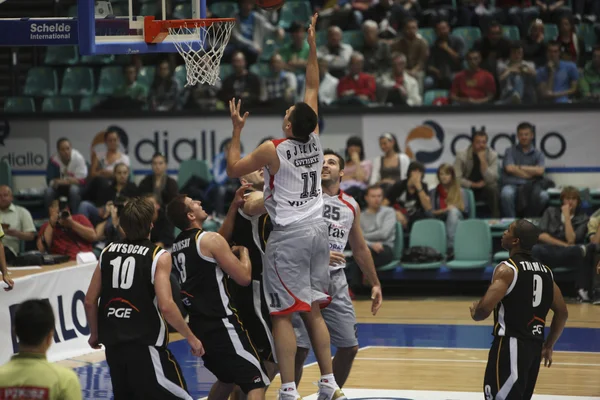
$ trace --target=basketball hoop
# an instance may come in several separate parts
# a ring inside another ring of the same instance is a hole
[[[144,38],[147,43],[161,43],[169,34],[178,52],[185,60],[187,82],[186,86],[206,83],[214,85],[219,78],[220,62],[227,44],[230,38],[235,22],[235,18],[171,20],[156,21],[154,16],[145,16],[144,21]]]

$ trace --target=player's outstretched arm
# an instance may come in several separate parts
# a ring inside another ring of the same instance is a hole
[[[382,294],[381,285],[377,275],[371,252],[364,238],[360,224],[360,209],[357,209],[352,228],[351,228],[348,240],[352,249],[353,256],[359,267],[372,286],[371,294],[372,304],[372,314],[375,315],[381,306],[382,302]]]
[[[304,102],[308,104],[315,112],[318,116],[318,96],[320,81],[319,69],[317,57],[316,38],[316,25],[318,14],[316,13],[312,16],[308,31],[307,39],[309,46],[309,52],[306,69],[305,80],[305,91]],[[319,131],[318,125],[314,132],[318,135]]]
[[[179,309],[173,300],[170,279],[172,264],[171,256],[168,252],[164,252],[160,257],[157,263],[156,270],[154,276],[154,286],[159,308],[166,321],[179,333],[187,340],[192,350],[192,354],[199,357],[204,354],[204,350],[202,344],[198,338],[194,335],[185,321]]]
[[[552,363],[552,359],[553,347],[563,332],[568,316],[568,310],[561,292],[558,286],[554,282],[553,295],[553,300],[551,308],[554,313],[554,315],[551,323],[550,332],[543,345],[542,356],[544,360],[544,366],[550,367]]]
[[[93,349],[101,349],[98,340],[98,302],[101,292],[101,278],[100,263],[98,263],[95,269],[85,298],[84,305],[86,316],[90,329],[90,337],[88,342]]]
[[[496,268],[492,283],[483,298],[479,301],[474,303],[472,307],[470,308],[472,319],[476,321],[480,321],[486,319],[493,311],[496,306],[506,294],[513,280],[515,272],[509,267],[503,264],[501,264]]]
[[[251,282],[251,265],[248,251],[245,247],[237,246],[231,249],[228,243],[220,234],[208,232],[201,238],[201,251],[208,256],[214,258],[221,269],[226,273],[237,283],[242,286],[248,286]],[[239,260],[234,252],[239,253]]]

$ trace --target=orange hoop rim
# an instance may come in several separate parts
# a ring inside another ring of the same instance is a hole
[[[144,16],[144,38],[147,43],[159,43],[163,41],[169,33],[169,29],[174,28],[184,28],[189,26],[200,27],[207,27],[219,23],[235,23],[236,19],[234,18],[215,18],[193,19],[167,20],[156,20],[155,16]]]

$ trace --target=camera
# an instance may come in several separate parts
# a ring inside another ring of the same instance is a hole
[[[65,219],[69,217],[70,213],[68,209],[68,201],[67,197],[60,197],[59,200],[59,217],[63,219]]]
[[[127,198],[123,196],[120,195],[116,197],[113,203],[113,204],[117,211],[117,216],[120,217],[121,215],[121,213],[127,201]]]

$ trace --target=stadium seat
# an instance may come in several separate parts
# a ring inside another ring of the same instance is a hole
[[[360,49],[363,47],[364,39],[363,35],[361,30],[351,30],[349,31],[344,31],[343,34],[343,38],[342,40],[343,42],[351,45],[353,49]]]
[[[68,8],[67,15],[69,17],[77,17],[78,13],[78,9],[76,3]]]
[[[424,96],[423,105],[427,105],[431,106],[435,100],[436,99],[440,97],[447,97],[449,96],[449,92],[448,90],[444,90],[438,89],[440,90],[430,90],[426,92]]]
[[[467,217],[471,219],[476,218],[476,205],[474,193],[471,189],[463,188],[466,194],[467,198],[469,215]]]
[[[65,70],[62,82],[61,95],[74,96],[84,96],[93,94],[95,88],[93,70],[88,67],[70,67]]]
[[[460,37],[463,39],[466,49],[470,49],[474,46],[475,41],[481,38],[481,30],[476,27],[460,27],[452,30],[452,35]]]
[[[496,263],[496,264],[506,260],[509,258],[509,252],[507,251],[501,251],[494,253],[493,258],[494,263]]]
[[[220,1],[222,2],[213,3],[209,8],[212,14],[213,14],[213,18],[229,18],[239,11],[239,7],[237,2],[229,1]]]
[[[470,219],[459,222],[456,233],[454,247],[454,260],[448,262],[446,266],[450,269],[460,270],[469,269],[482,269],[489,265],[492,248],[491,230],[487,222],[483,220],[475,219]]]
[[[233,66],[230,64],[221,64],[220,67],[220,79],[223,80],[228,76],[233,73]]]
[[[158,14],[159,12],[159,3],[155,2],[146,2],[148,3],[143,3],[140,8],[140,15],[143,16],[154,16]],[[183,18],[176,18],[179,19],[185,19]],[[191,11],[190,13],[190,19],[191,17]],[[114,14],[117,15],[119,14]]]
[[[207,181],[208,182],[212,181],[212,176],[206,161],[202,160],[188,159],[190,160],[185,160],[180,163],[177,179],[179,188],[180,190],[192,176],[197,176]]]
[[[82,56],[80,61],[82,64],[91,65],[104,65],[113,63],[115,59],[115,55],[88,55],[86,56]]]
[[[260,77],[268,77],[270,74],[270,69],[269,64],[265,63],[255,63],[250,67],[250,71],[256,74]]]
[[[427,42],[430,46],[435,42],[436,38],[436,34],[434,28],[420,28],[418,32]]]
[[[117,90],[125,84],[125,79],[122,67],[118,66],[106,66],[101,69],[97,93],[104,95],[112,95]]]
[[[49,46],[47,49],[44,60],[44,64],[51,65],[72,65],[77,63],[79,59],[78,52],[76,46]]]
[[[413,225],[410,234],[409,243],[409,247],[426,246],[434,249],[440,253],[445,257],[447,252],[447,238],[445,225],[442,221],[435,219],[426,219],[424,220],[416,221]],[[405,269],[421,270],[430,269],[437,269],[441,267],[442,261],[438,262],[424,263],[402,263],[402,267]]]
[[[12,188],[12,170],[10,165],[9,162],[5,160],[1,160],[0,163],[0,185],[6,185]]]
[[[402,225],[398,221],[396,224],[396,229],[394,245],[393,253],[394,257],[393,261],[376,269],[379,271],[385,271],[392,270],[399,266],[402,257],[404,240],[403,229]]]
[[[174,9],[173,14],[173,18],[176,19],[191,19],[192,17],[192,11],[191,4],[189,3],[185,3],[183,4],[178,4]]]
[[[327,31],[325,30],[320,30],[316,32],[316,42],[318,48],[327,44]]]
[[[56,71],[50,67],[34,67],[28,70],[24,91],[24,95],[37,96],[51,96],[58,93],[58,79]]]
[[[290,27],[292,22],[296,21],[300,21],[305,22],[307,26],[310,20],[312,13],[310,2],[306,1],[286,1],[281,10],[279,24],[279,26],[286,30]]]
[[[79,109],[80,112],[84,112],[92,110],[94,106],[105,100],[104,96],[93,95],[91,96],[83,97],[80,102]]]
[[[43,100],[42,105],[42,112],[73,112],[74,110],[73,100],[69,97],[48,97]]]
[[[21,113],[31,113],[35,112],[35,103],[33,99],[28,97],[8,97],[5,102],[4,107],[4,112]]]
[[[156,67],[154,66],[143,66],[140,70],[137,77],[137,82],[147,87],[148,89],[152,84],[154,79]]]
[[[592,51],[597,42],[597,38],[594,29],[594,25],[590,24],[578,24],[577,27],[577,33],[579,37],[581,37],[584,42],[585,46],[585,51],[590,52]]]
[[[217,232],[221,225],[218,222],[213,219],[210,219],[203,222],[202,227],[203,230],[209,232]]]
[[[174,75],[175,79],[179,84],[181,89],[182,88],[183,89],[187,82],[186,69],[185,65],[180,65],[175,68]]]
[[[556,39],[558,35],[558,29],[557,25],[553,24],[544,24],[544,41],[546,42],[551,41]]]
[[[516,41],[520,40],[520,34],[519,29],[515,26],[504,26],[502,27],[503,35],[505,37],[512,41]]]
[[[282,41],[276,40],[278,39],[274,37],[270,37],[266,38],[263,44],[262,49],[262,53],[261,53],[258,61],[269,62],[273,54],[279,50],[286,42],[289,38],[289,36]]]

